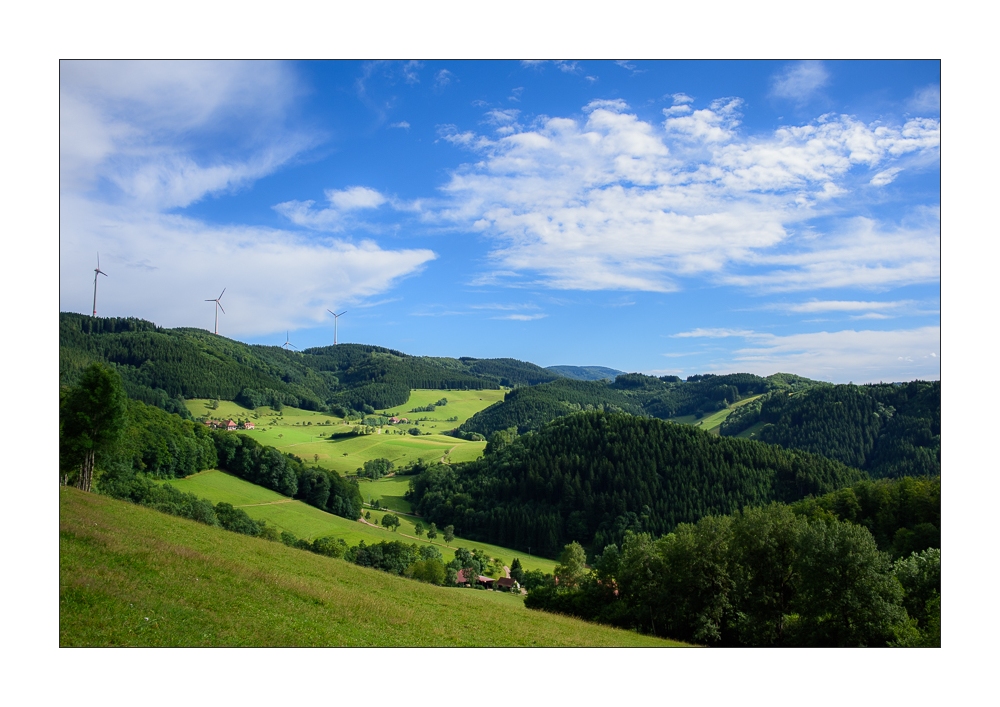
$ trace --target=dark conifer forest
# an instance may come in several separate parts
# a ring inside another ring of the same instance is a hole
[[[554,556],[567,542],[574,541],[599,549],[622,538],[627,530],[660,534],[671,531],[678,523],[693,522],[706,515],[731,513],[745,506],[760,506],[775,500],[789,502],[808,496],[823,494],[866,478],[863,472],[816,455],[752,441],[718,437],[687,426],[625,414],[594,411],[562,417],[532,433],[517,437],[513,430],[493,434],[483,459],[454,467],[434,466],[413,479],[410,500],[421,515],[441,526],[451,524],[464,537]]]

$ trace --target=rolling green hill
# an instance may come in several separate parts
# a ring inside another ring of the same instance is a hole
[[[620,542],[626,530],[664,534],[680,523],[692,523],[705,516],[731,513],[745,506],[761,506],[776,500],[788,502],[833,490],[866,478],[866,473],[818,456],[749,440],[718,437],[684,425],[624,414],[594,411],[562,416],[534,432],[517,437],[500,433],[488,445],[483,460],[451,468],[438,465],[418,475],[410,501],[421,515],[441,526],[450,523],[464,536],[519,549],[530,546],[540,553],[554,555],[569,541],[577,541],[599,552],[607,543]]]
[[[437,587],[290,548],[281,544],[232,533],[76,489],[60,489],[60,547],[59,646],[674,646],[682,644],[526,609],[520,596],[495,592]]]
[[[601,366],[584,366],[559,365],[555,366],[547,366],[546,370],[554,372],[561,376],[576,380],[614,380],[616,376],[625,373],[618,370]]]
[[[240,402],[248,407],[290,405],[311,410],[329,409],[342,416],[348,409],[366,412],[404,404],[413,389],[494,389],[539,383],[556,379],[557,375],[533,364],[507,358],[495,359],[417,357],[375,345],[343,344],[290,352],[278,346],[249,345],[194,328],[165,329],[147,321],[131,318],[97,318],[65,312],[60,314],[60,383],[71,384],[87,364],[97,359],[115,364],[131,397],[184,415],[185,409],[180,399],[213,398]]]
[[[636,373],[618,375],[613,382],[602,380],[575,380],[565,379],[511,391],[501,404],[492,406],[473,416],[459,428],[464,432],[476,432],[487,437],[499,430],[516,427],[520,433],[539,428],[554,419],[581,410],[600,410],[649,416],[662,419],[687,418],[683,420],[692,424],[718,412],[725,414],[736,403],[773,390],[793,388],[786,373],[767,378],[746,374],[690,376],[685,382],[674,376],[654,377]],[[791,376],[795,387],[801,387],[807,379]],[[708,427],[716,427],[720,419]]]
[[[419,537],[414,533],[415,517],[400,516],[401,525],[397,531],[391,531],[378,526],[383,512],[371,511],[374,526],[328,513],[312,506],[218,470],[208,470],[182,479],[168,481],[177,489],[207,499],[213,503],[226,502],[244,510],[254,520],[263,520],[273,525],[280,531],[287,531],[300,538],[312,541],[319,537],[332,537],[344,540],[350,547],[362,541],[372,544],[384,541],[399,540],[420,545],[430,544],[440,550],[447,563],[454,557],[454,548],[479,549],[510,566],[516,555],[526,570],[537,569],[547,573],[553,573],[555,564],[552,560],[485,543],[472,541],[457,536],[451,544],[444,543],[441,538],[431,542],[425,535]],[[361,489],[366,502],[370,496],[388,502],[388,507],[404,512],[409,512],[409,504],[402,497],[409,485],[409,477],[388,477],[375,482],[361,482]],[[406,504],[406,509],[393,507]]]
[[[764,396],[731,415],[721,426],[721,434],[733,436],[740,434],[788,448],[800,449],[821,455],[867,471],[875,478],[898,478],[906,475],[932,477],[940,474],[941,394],[940,382],[914,381],[906,384],[850,385],[829,385],[813,387],[789,394],[782,392]]]

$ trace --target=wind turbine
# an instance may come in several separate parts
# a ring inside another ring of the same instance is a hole
[[[292,348],[298,350],[290,341],[289,338],[289,334],[287,329],[286,332],[286,341],[283,345],[283,348],[291,347]]]
[[[92,316],[96,317],[96,305],[97,289],[98,275],[103,275],[107,278],[107,274],[100,270],[99,257],[99,252],[97,258],[98,261],[97,266],[94,270],[95,274],[94,288],[93,309]]]
[[[335,330],[334,345],[337,345],[337,326],[339,322],[339,317],[346,313],[346,311],[337,314],[328,309],[326,310],[335,317]]]
[[[216,306],[215,317],[215,329],[214,333],[218,336],[218,314],[220,308],[224,314],[225,312],[224,308],[222,308],[220,300],[224,293],[226,288],[220,294],[218,298],[212,299],[207,299],[204,301],[211,301],[215,302]]]

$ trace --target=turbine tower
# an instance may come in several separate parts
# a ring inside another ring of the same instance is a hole
[[[225,312],[224,308],[222,308],[220,300],[225,291],[226,287],[220,294],[218,298],[212,299],[207,299],[204,301],[210,301],[215,302],[216,306],[215,317],[215,329],[214,333],[218,336],[218,314],[220,308],[224,314]]]
[[[334,345],[337,345],[337,326],[339,322],[339,317],[346,313],[346,311],[337,314],[328,309],[326,310],[335,317],[335,328]]]
[[[100,268],[99,259],[99,254],[98,252],[97,261],[97,266],[94,270],[95,274],[94,287],[93,310],[92,315],[95,318],[97,314],[96,309],[97,285],[98,279],[98,275],[103,275],[107,278],[107,274],[103,272]]]
[[[288,330],[286,330],[286,341],[283,345],[283,348],[287,348],[290,347],[294,349],[299,350],[290,342]]]

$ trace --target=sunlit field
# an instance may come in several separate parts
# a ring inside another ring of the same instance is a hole
[[[357,423],[323,413],[304,410],[286,406],[279,412],[265,406],[251,410],[230,401],[219,401],[217,410],[210,407],[211,401],[203,399],[187,400],[186,405],[195,418],[247,420],[254,424],[255,430],[239,430],[264,444],[295,455],[307,462],[345,474],[352,474],[370,460],[384,457],[400,467],[416,461],[453,463],[476,460],[482,454],[486,442],[472,442],[441,434],[458,426],[476,412],[503,399],[504,390],[467,391],[457,390],[413,390],[406,404],[379,413],[407,418],[409,422],[398,425],[388,425],[369,435],[352,435],[351,431]],[[411,413],[411,409],[435,403],[445,397],[449,402],[432,412]],[[414,427],[423,433],[417,437],[408,433]]]
[[[491,556],[501,559],[508,567],[517,556],[525,569],[540,569],[548,573],[553,573],[555,562],[546,558],[531,556],[526,552],[468,540],[457,537],[449,544],[444,543],[441,533],[435,541],[429,541],[425,535],[418,537],[415,532],[416,517],[399,514],[401,525],[396,531],[387,530],[379,525],[384,512],[369,510],[372,525],[335,516],[298,500],[293,500],[219,470],[207,470],[183,479],[174,479],[166,482],[183,491],[207,499],[213,503],[227,502],[243,509],[255,520],[262,519],[276,526],[279,531],[288,531],[301,538],[312,540],[318,537],[331,536],[342,539],[349,545],[356,545],[363,540],[368,544],[391,540],[400,540],[408,543],[431,544],[439,549],[447,562],[453,558],[455,547],[479,548]],[[401,498],[408,480],[403,477],[391,477],[377,482],[361,482],[360,487],[366,504],[371,490],[381,498]]]

